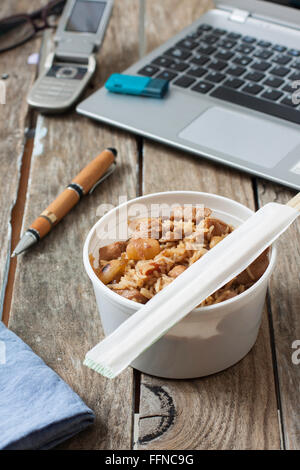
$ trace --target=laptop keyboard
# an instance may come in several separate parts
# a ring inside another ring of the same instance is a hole
[[[141,75],[169,80],[174,86],[185,89],[189,89],[198,94],[206,94],[216,98],[280,118],[300,125],[300,107],[292,98],[295,91],[300,89],[300,82],[293,87],[294,82],[300,81],[300,50],[288,48],[282,45],[218,28],[214,28],[208,24],[201,24],[197,29],[178,42],[139,71]]]

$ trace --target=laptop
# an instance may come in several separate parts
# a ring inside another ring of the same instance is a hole
[[[170,90],[164,99],[159,99],[113,94],[102,88],[77,106],[78,113],[191,153],[200,158],[207,158],[296,189],[300,189],[300,0],[285,1],[257,0],[223,0],[215,2],[215,8],[210,10],[196,21],[129,68],[123,73],[167,79],[170,83]]]

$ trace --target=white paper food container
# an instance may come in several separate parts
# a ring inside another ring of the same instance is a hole
[[[200,377],[218,372],[227,368],[241,360],[250,350],[256,341],[261,321],[268,281],[274,267],[277,249],[273,246],[270,258],[270,264],[262,277],[250,288],[240,295],[216,305],[195,309],[154,344],[139,356],[131,365],[142,372],[153,375],[166,378],[183,379]],[[105,335],[109,334],[138,309],[141,305],[120,296],[112,291],[101,282],[95,274],[90,264],[89,253],[93,255],[98,261],[98,251],[100,247],[117,240],[113,237],[102,238],[103,229],[117,224],[119,228],[127,228],[127,213],[125,209],[134,208],[138,202],[148,207],[153,204],[203,204],[213,210],[212,216],[220,219],[236,227],[253,214],[250,209],[234,201],[224,197],[206,193],[185,191],[175,191],[152,194],[134,199],[110,211],[98,221],[90,231],[85,242],[83,253],[84,265],[88,275],[92,282]]]

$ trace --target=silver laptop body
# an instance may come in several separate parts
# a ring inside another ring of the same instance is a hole
[[[208,94],[193,90],[199,82],[211,83],[206,78],[211,71],[202,77],[194,77],[193,85],[185,88],[174,83],[188,73],[177,72],[176,78],[170,82],[170,91],[164,99],[159,99],[113,94],[102,88],[78,105],[77,111],[86,116],[127,130],[192,153],[201,158],[205,157],[300,190],[300,104],[292,106],[283,105],[281,101],[290,99],[291,95],[283,91],[283,87],[292,86],[288,76],[297,77],[299,70],[295,68],[285,76],[274,76],[283,84],[276,89],[262,84],[263,90],[256,95],[243,95],[243,100],[249,100],[250,106],[239,103],[239,90],[225,88],[226,99],[218,95],[224,93],[224,84],[228,77],[225,69],[216,73],[225,74],[227,78],[218,83],[211,82],[212,88]],[[215,8],[209,11],[191,25],[123,72],[129,74],[137,74],[147,66],[158,68],[160,73],[164,70],[152,63],[168,51],[174,52],[179,42],[190,38],[193,47],[197,29],[209,24],[213,31],[223,31],[223,39],[230,33],[240,38],[231,49],[230,44],[222,42],[227,45],[227,51],[231,52],[240,45],[253,45],[243,42],[245,37],[255,38],[254,51],[265,50],[257,45],[272,43],[267,49],[272,51],[271,70],[263,71],[264,79],[258,83],[244,78],[250,73],[262,71],[252,69],[253,61],[265,62],[248,53],[251,62],[248,66],[243,63],[244,73],[240,76],[229,77],[231,84],[234,78],[243,81],[242,89],[250,84],[250,92],[258,90],[252,87],[275,77],[269,72],[275,67],[287,67],[298,64],[297,47],[300,52],[300,10],[260,0],[224,0],[215,2]],[[273,63],[273,58],[279,56],[284,58],[291,53],[295,54],[288,65]],[[276,102],[270,101],[269,96],[273,98],[274,91],[282,95]],[[188,62],[195,56],[195,50],[189,51]],[[283,53],[273,50],[274,46],[282,46]],[[267,113],[260,109],[265,105],[272,109]],[[214,71],[212,78],[219,78]],[[268,98],[260,98],[264,92]],[[246,54],[242,53],[238,57],[244,58]],[[198,41],[201,46],[201,37]]]

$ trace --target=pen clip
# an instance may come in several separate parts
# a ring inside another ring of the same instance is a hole
[[[89,191],[89,194],[92,194],[95,189],[107,178],[114,172],[117,164],[115,163],[117,162],[113,162],[111,166],[104,174],[93,186]]]

